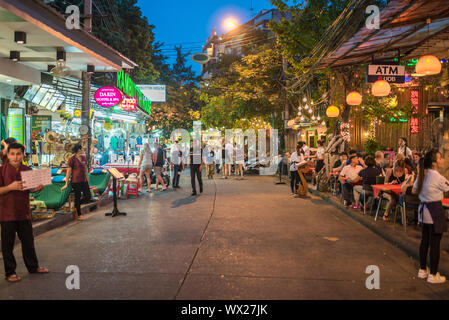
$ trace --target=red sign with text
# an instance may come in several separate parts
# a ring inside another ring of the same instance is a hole
[[[417,90],[411,90],[411,96],[412,112],[414,116],[418,115],[419,111],[419,91]],[[419,119],[416,117],[412,117],[410,122],[410,126],[411,134],[415,134],[419,133]]]

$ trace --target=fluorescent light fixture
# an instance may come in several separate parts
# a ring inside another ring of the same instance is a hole
[[[14,41],[18,44],[26,44],[26,33],[24,32],[19,31],[15,31],[14,36]]]

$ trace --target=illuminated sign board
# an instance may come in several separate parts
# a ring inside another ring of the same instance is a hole
[[[411,90],[411,98],[412,110],[413,116],[411,117],[410,126],[411,134],[415,134],[419,133],[419,118],[417,117],[419,110],[419,91],[417,90]]]
[[[124,71],[122,71],[117,73],[116,78],[117,76],[116,87],[126,95],[130,97],[135,97],[137,101],[137,105],[150,116],[151,112],[151,106],[152,102],[144,95],[140,89]]]
[[[103,107],[108,108],[115,106],[120,103],[122,99],[122,95],[120,91],[117,89],[113,87],[102,87],[95,92],[95,96],[94,97],[97,104]]]
[[[120,104],[120,108],[124,111],[136,111],[137,109],[137,102],[136,98],[130,97],[125,97]]]
[[[153,102],[166,102],[166,86],[164,85],[138,85],[142,92],[147,98]]]
[[[390,83],[405,83],[405,66],[398,65],[380,64],[367,65],[367,83],[373,83],[379,80],[384,80]]]
[[[18,108],[10,108],[8,111],[8,122],[9,136],[14,138],[22,144],[24,143],[24,126],[23,111],[25,110]]]

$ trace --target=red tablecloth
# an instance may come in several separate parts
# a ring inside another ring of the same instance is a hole
[[[394,193],[398,195],[400,195],[402,191],[402,189],[401,185],[372,185],[375,199],[376,198],[378,197],[381,190],[389,190]]]
[[[138,174],[139,171],[138,166],[132,165],[118,165],[106,164],[103,168],[99,167],[94,169],[102,169],[115,168],[121,173],[125,175],[128,175],[133,173]]]
[[[442,200],[443,206],[448,207],[449,207],[449,198],[444,199]]]

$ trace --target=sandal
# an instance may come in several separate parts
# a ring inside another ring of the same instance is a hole
[[[12,275],[8,277],[5,277],[5,280],[9,282],[18,282],[22,280],[23,279],[15,274]]]
[[[43,267],[38,267],[35,272],[31,272],[33,273],[40,274],[44,274],[49,273],[49,270]]]

